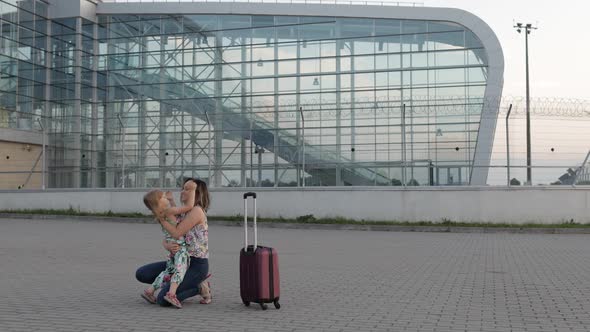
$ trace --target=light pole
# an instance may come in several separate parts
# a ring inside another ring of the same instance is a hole
[[[261,187],[262,175],[262,154],[264,153],[264,149],[262,146],[256,145],[254,153],[258,155],[258,179],[257,184],[258,182],[258,187]]]
[[[126,136],[125,127],[120,115],[121,114],[117,114],[117,116],[121,129],[122,138],[121,141],[122,164],[121,166],[122,176],[121,175],[122,180],[121,187],[125,189],[125,144]]]
[[[510,104],[506,117],[506,138],[507,158],[507,186],[510,186],[510,159],[509,140],[509,117],[511,112],[512,106],[512,104]]]
[[[527,146],[527,184],[532,186],[531,163],[531,148],[530,125],[530,100],[529,77],[529,72],[528,49],[528,35],[532,32],[530,31],[538,28],[533,26],[529,23],[525,24],[521,23],[517,23],[514,26],[519,34],[524,30],[525,34],[525,49],[526,71],[526,124]]]
[[[211,172],[211,125],[207,110],[205,113],[208,129],[208,178],[208,182],[210,187],[212,187]]]
[[[42,123],[40,119],[37,119],[38,122],[42,131],[42,190],[46,190],[46,133],[45,128]]]
[[[252,132],[253,128],[253,123],[254,119],[253,118],[253,113],[251,109],[250,114],[250,120],[249,127],[250,125],[249,131],[250,151],[250,181],[249,186],[254,187],[253,168],[253,149],[252,151],[253,143],[253,136]]]
[[[302,186],[305,187],[305,124],[303,112],[302,107],[300,107],[299,110],[301,115],[302,123],[302,179]]]
[[[442,129],[438,128],[436,129],[435,140],[435,179],[437,187],[439,184],[439,174],[438,155],[438,137],[442,137],[443,135]]]
[[[402,146],[401,148],[402,154],[401,158],[402,162],[402,184],[405,188],[406,184],[406,139],[405,122],[405,118],[406,104],[402,104],[401,115],[401,136],[402,134],[401,140]]]

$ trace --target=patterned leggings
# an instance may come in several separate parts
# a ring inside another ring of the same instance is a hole
[[[179,284],[183,281],[185,275],[188,269],[190,261],[188,252],[186,246],[181,246],[181,249],[173,255],[171,254],[168,259],[166,263],[166,269],[159,274],[156,278],[152,284],[153,289],[158,289],[162,287],[163,283],[168,281]]]

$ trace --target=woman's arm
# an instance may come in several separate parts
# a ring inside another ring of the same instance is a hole
[[[205,215],[200,207],[196,206],[186,215],[182,222],[178,223],[177,225],[173,225],[169,223],[164,220],[160,220],[161,225],[166,229],[171,236],[177,239],[183,236],[192,228],[198,224],[202,223],[205,219]]]

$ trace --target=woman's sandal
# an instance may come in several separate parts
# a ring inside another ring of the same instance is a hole
[[[210,284],[208,281],[201,283],[201,290],[202,288],[201,294],[200,294],[202,298],[199,302],[201,304],[210,304],[212,301],[212,296],[211,291]],[[207,291],[205,292],[203,292],[203,288],[205,288],[206,286]]]
[[[208,274],[205,279],[201,284],[201,290],[200,294],[202,298],[199,302],[201,304],[210,304],[212,301],[212,295],[211,291],[210,282],[206,280],[211,277],[211,274]],[[207,289],[206,290],[206,291],[203,290]]]
[[[157,302],[156,297],[152,294],[148,292],[146,291],[148,290],[144,290],[143,293],[140,294],[141,297],[149,303],[152,304],[156,304]]]
[[[164,299],[175,307],[179,309],[182,308],[182,304],[180,302],[177,298],[175,294],[172,294],[168,292],[164,297]]]

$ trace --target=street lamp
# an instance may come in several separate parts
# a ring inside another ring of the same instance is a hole
[[[299,110],[301,116],[302,124],[302,147],[301,145],[302,153],[302,180],[302,187],[305,187],[305,123],[303,111],[302,107],[300,107]]]
[[[527,146],[527,184],[530,185],[532,184],[531,166],[531,148],[530,125],[530,100],[529,77],[529,72],[528,49],[528,35],[532,32],[530,31],[538,28],[533,26],[529,23],[525,24],[521,23],[516,23],[515,27],[518,33],[525,32],[525,48],[526,70],[526,124]]]
[[[116,114],[120,125],[121,135],[121,148],[122,162],[121,166],[122,178],[121,188],[125,188],[125,152],[126,130],[120,114]]]
[[[262,154],[265,152],[263,147],[258,145],[255,148],[254,153],[257,154],[258,154],[258,186],[261,187],[262,175]]]
[[[438,128],[436,129],[435,142],[435,162],[436,174],[435,172],[436,183],[437,187],[439,184],[439,174],[438,155],[438,138],[443,136],[443,132],[442,129]]]
[[[401,113],[401,144],[402,142],[401,151],[402,153],[401,158],[402,164],[401,162],[402,168],[402,184],[405,188],[406,184],[406,141],[405,120],[405,116],[406,106],[405,102],[402,106]]]
[[[208,113],[206,110],[205,113],[208,129],[208,144],[207,142],[208,150],[208,180],[207,180],[210,187],[212,187],[213,183],[211,177],[211,143],[212,145],[211,138],[211,124]]]
[[[46,159],[46,131],[40,119],[38,118],[37,120],[42,131],[42,183],[42,190],[46,189]]]
[[[510,104],[506,117],[506,147],[507,167],[507,186],[510,186],[510,156],[509,135],[509,118],[512,108],[512,104]]]

